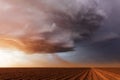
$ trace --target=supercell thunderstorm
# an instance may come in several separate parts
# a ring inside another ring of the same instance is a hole
[[[5,40],[9,42],[12,40],[13,42],[14,40],[16,44],[18,43],[17,47],[25,51],[32,52],[32,53],[37,52],[53,53],[54,52],[64,52],[73,50],[74,45],[75,41],[80,39],[87,38],[91,35],[93,34],[93,32],[97,30],[101,24],[102,20],[103,22],[104,13],[100,7],[99,6],[97,1],[91,0],[61,0],[34,0],[36,1],[31,0],[27,1],[29,0],[0,0],[0,35],[3,39],[1,40]],[[18,44],[21,43],[20,45]]]
[[[21,51],[19,55],[18,52],[13,53],[15,54],[10,54],[14,56],[14,57],[22,56],[22,60],[26,61],[27,59],[28,63],[35,63],[27,66],[35,65],[39,63],[42,65],[45,64],[45,63],[49,65],[49,61],[47,61],[48,57],[43,59],[38,60],[40,59],[37,58],[42,56],[43,55],[34,54],[35,53],[53,53],[63,52],[70,51],[74,50],[75,44],[76,41],[80,41],[82,40],[89,39],[92,34],[97,31],[97,30],[101,25],[106,15],[104,11],[99,4],[99,0],[0,0],[0,43],[1,47],[14,48],[16,48],[24,52],[21,53]],[[19,59],[13,59],[13,57],[8,58],[8,54],[4,54],[6,58],[10,59],[14,61],[19,60]],[[48,54],[44,54],[47,56],[49,55],[49,59],[52,61],[55,57],[58,59],[56,56],[54,57]],[[23,54],[26,53],[33,53],[33,55],[33,57],[30,56],[32,55]],[[15,63],[23,63],[18,61],[18,62]],[[21,62],[21,57],[19,57],[19,58]],[[50,66],[53,63],[51,62]],[[42,60],[43,60],[43,64],[42,64]],[[0,52],[3,53],[3,52],[4,51]]]

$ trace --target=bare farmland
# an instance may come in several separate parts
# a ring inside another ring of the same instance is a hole
[[[0,68],[0,80],[120,80],[120,68]]]

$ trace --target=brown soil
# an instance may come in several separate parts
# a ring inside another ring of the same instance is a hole
[[[104,68],[100,69],[96,68],[0,68],[0,80],[120,80],[120,68]]]

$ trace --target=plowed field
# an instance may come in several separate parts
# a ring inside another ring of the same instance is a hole
[[[120,80],[120,68],[0,68],[0,80]]]

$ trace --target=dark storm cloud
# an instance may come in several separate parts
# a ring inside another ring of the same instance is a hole
[[[115,38],[117,39],[108,40],[99,42],[92,44],[87,45],[85,46],[81,46],[77,47],[76,52],[77,50],[76,55],[77,56],[72,59],[75,60],[77,62],[82,63],[84,60],[84,63],[93,63],[97,64],[95,63],[100,64],[104,64],[104,63],[108,64],[108,63],[110,64],[115,63],[119,63],[120,61],[120,53],[119,55],[120,51],[119,49],[120,45],[120,37],[119,39]]]
[[[119,28],[120,22],[120,18],[119,20],[120,14],[120,7],[119,9],[120,5],[119,7],[120,1],[118,0],[108,0],[110,1],[105,0],[101,0],[101,4],[105,10],[106,12],[107,10],[108,15],[107,19],[105,19],[104,23],[100,28],[96,34],[95,36],[95,40],[97,35],[97,39],[99,35],[99,39],[102,38],[100,39],[104,38],[105,39],[106,37],[107,40],[110,39],[111,36],[111,39],[115,38],[119,38],[120,32],[120,26]],[[108,37],[109,35],[109,39]]]
[[[83,41],[76,44],[77,48],[76,49],[76,53],[73,57],[71,56],[73,60],[73,61],[83,64],[81,63],[86,64],[84,63],[89,64],[87,63],[91,64],[93,63],[96,64],[101,64],[109,66],[106,64],[113,64],[113,66],[118,66],[115,64],[120,64],[120,48],[119,50],[120,46],[120,18],[119,20],[120,14],[120,1],[118,0],[108,0],[110,1],[105,0],[101,0],[101,4],[105,11],[107,11],[108,15],[101,27],[97,31],[94,35],[90,40]]]
[[[58,52],[71,51],[74,46],[74,40],[82,39],[89,36],[90,35],[99,28],[104,17],[105,17],[104,12],[104,11],[96,0],[49,0],[34,0],[36,1],[31,0],[27,1],[28,0],[16,0],[18,1],[12,0],[0,0],[0,34],[3,36],[8,36],[10,39],[11,40],[15,39],[17,43],[18,42],[20,42],[25,46],[22,46],[22,48],[31,52]]]

